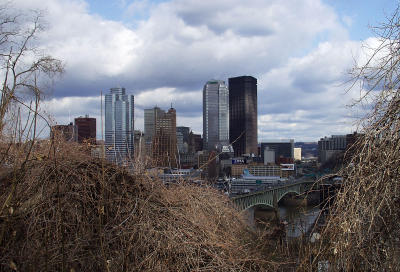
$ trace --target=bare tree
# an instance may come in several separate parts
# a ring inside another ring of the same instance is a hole
[[[62,62],[48,55],[41,49],[37,45],[37,38],[39,33],[43,30],[42,23],[42,14],[38,11],[22,11],[15,9],[10,3],[0,5],[0,79],[2,84],[1,89],[0,112],[0,131],[3,143],[7,142],[8,146],[4,152],[2,152],[1,162],[5,161],[10,149],[14,142],[22,143],[31,140],[31,144],[26,156],[21,157],[28,158],[36,137],[37,131],[37,123],[38,117],[47,120],[38,111],[43,91],[41,87],[47,80],[63,72],[63,67]],[[7,124],[8,130],[4,131]]]
[[[328,260],[330,265],[330,271],[390,271],[399,270],[400,264],[400,151],[400,3],[397,8],[385,23],[373,28],[378,42],[374,46],[366,45],[365,47],[370,54],[365,62],[355,66],[352,72],[354,81],[353,88],[359,87],[361,95],[357,105],[361,103],[369,105],[371,110],[360,122],[362,135],[355,144],[352,150],[357,150],[351,159],[349,165],[342,169],[342,173],[345,178],[341,190],[336,197],[335,205],[327,222],[327,226],[323,233],[321,243],[316,245],[312,251],[311,265],[315,266],[322,260]]]
[[[28,108],[30,111],[37,112],[37,110],[30,105],[25,103],[23,96],[29,93],[39,99],[42,92],[38,83],[45,78],[52,77],[63,72],[63,67],[62,62],[46,54],[35,45],[37,35],[42,29],[42,16],[40,12],[36,11],[31,11],[27,13],[20,12],[12,8],[9,3],[0,7],[0,71],[2,82],[1,90],[0,113],[0,132],[4,127],[4,119],[12,103],[16,102]]]
[[[10,215],[7,210],[15,197],[15,191],[18,181],[17,177],[25,177],[25,166],[31,156],[37,135],[38,118],[46,119],[39,112],[39,106],[43,92],[41,85],[54,76],[63,72],[63,66],[61,61],[45,54],[37,45],[38,33],[43,30],[42,25],[42,16],[40,12],[34,11],[23,12],[14,8],[10,3],[0,4],[0,75],[1,85],[0,112],[0,169],[3,173],[12,171],[11,188],[6,194],[4,200],[0,205],[0,217],[7,221]],[[4,226],[0,230],[0,244],[4,236]]]

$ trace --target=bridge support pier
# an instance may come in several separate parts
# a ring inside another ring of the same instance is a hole
[[[250,227],[255,227],[254,214],[255,209],[253,205],[252,207],[249,208],[244,211],[247,222]]]
[[[276,224],[278,225],[280,222],[279,212],[278,208],[278,204],[276,192],[275,192],[273,196],[273,208],[275,216]]]

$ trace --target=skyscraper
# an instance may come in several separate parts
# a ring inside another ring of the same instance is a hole
[[[171,108],[166,112],[157,107],[150,109],[145,109],[145,137],[148,153],[154,160],[157,166],[177,167],[177,145],[176,122],[176,112],[174,108]]]
[[[177,126],[176,130],[178,130],[176,131],[182,133],[183,139],[184,144],[185,142],[188,143],[189,141],[190,127],[181,126]]]
[[[189,143],[190,127],[180,126],[176,128],[177,134],[177,141],[179,153],[188,153],[189,149]]]
[[[158,165],[163,166],[172,167],[176,167],[178,159],[177,154],[177,146],[176,123],[176,111],[174,108],[170,108],[167,112],[165,112],[161,115],[157,116],[155,130],[155,134],[153,138],[153,143],[152,147],[153,157],[157,162],[158,160]]]
[[[106,155],[107,159],[120,164],[129,160],[133,159],[134,143],[134,95],[126,95],[125,88],[110,88],[110,94],[105,94],[105,137]]]
[[[135,130],[134,133],[134,153],[135,161],[138,160],[143,160],[145,157],[145,147],[144,134],[143,132],[139,130]]]
[[[207,150],[214,150],[219,145],[229,145],[229,91],[224,81],[218,80],[211,80],[206,83],[203,89],[203,148]]]
[[[229,78],[229,117],[230,123],[229,134],[229,138],[234,150],[235,156],[240,156],[244,154],[257,154],[257,83],[257,79],[251,76],[239,76],[241,77]]]
[[[157,117],[162,115],[165,112],[158,107],[153,107],[155,108],[148,109],[144,109],[144,135],[145,143],[146,153],[148,156],[152,156],[152,146],[153,138],[155,134],[156,124]]]

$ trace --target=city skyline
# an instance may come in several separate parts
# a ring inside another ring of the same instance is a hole
[[[360,116],[360,111],[350,111],[346,107],[359,93],[354,91],[346,92],[347,71],[353,66],[353,60],[362,60],[362,43],[367,42],[373,46],[376,42],[367,25],[377,25],[392,8],[392,1],[362,1],[363,5],[341,1],[259,1],[203,2],[193,1],[117,1],[113,2],[97,1],[69,1],[61,0],[29,1],[15,0],[12,4],[19,8],[32,9],[40,7],[43,11],[46,28],[38,38],[38,48],[47,48],[49,54],[64,61],[66,70],[62,78],[55,80],[42,108],[51,113],[57,123],[68,123],[69,115],[76,116],[84,114],[100,118],[99,104],[101,91],[105,92],[109,87],[121,85],[136,97],[136,128],[143,130],[143,109],[157,105],[165,109],[172,102],[178,113],[177,125],[190,126],[197,134],[202,132],[202,115],[201,92],[204,81],[210,78],[222,79],[242,75],[252,75],[258,79],[259,95],[258,142],[264,139],[294,138],[300,141],[316,140],[322,135],[354,131],[353,116]],[[98,139],[101,134],[98,128]]]

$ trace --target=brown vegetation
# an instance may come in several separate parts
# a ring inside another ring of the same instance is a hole
[[[232,205],[227,197],[210,188],[181,183],[167,187],[157,180],[149,178],[142,170],[133,175],[128,170],[88,156],[85,147],[65,141],[55,133],[50,140],[38,140],[40,119],[49,126],[50,120],[39,112],[41,100],[46,81],[63,72],[63,64],[35,47],[35,37],[42,28],[40,14],[34,11],[25,14],[13,8],[11,4],[1,4],[0,9],[0,36],[1,72],[5,76],[2,82],[0,108],[0,271],[257,271],[274,269],[275,265],[265,259],[261,252],[267,243],[259,240],[248,228],[241,215]]]
[[[272,263],[264,260],[260,252],[263,243],[248,229],[240,214],[233,208],[228,198],[209,188],[183,184],[179,184],[167,187],[143,175],[132,175],[125,170],[102,161],[87,158],[69,143],[60,143],[49,148],[54,151],[43,159],[41,155],[36,156],[21,168],[2,169],[0,197],[0,202],[3,206],[0,216],[0,258],[1,270],[14,269],[20,271],[101,271],[256,271],[274,269]]]
[[[379,27],[375,28],[380,38],[380,47],[374,49],[371,57],[368,62],[360,67],[356,67],[352,72],[356,83],[360,83],[364,94],[356,105],[364,104],[373,105],[371,112],[360,123],[363,136],[358,139],[353,148],[354,152],[349,164],[340,172],[344,177],[342,188],[336,197],[335,204],[327,221],[327,225],[322,234],[322,241],[311,248],[308,256],[303,263],[304,270],[316,269],[318,261],[329,261],[330,271],[398,271],[400,267],[400,137],[400,80],[399,76],[400,66],[400,53],[399,49],[400,41],[400,12],[398,8],[388,22]]]
[[[322,239],[314,245],[300,243],[291,248],[299,252],[275,251],[276,245],[265,232],[257,233],[249,230],[241,215],[232,205],[228,198],[209,188],[182,183],[168,186],[148,177],[143,171],[133,175],[127,170],[87,156],[81,146],[56,138],[46,141],[37,141],[37,118],[43,118],[38,111],[41,93],[36,79],[44,74],[49,76],[62,72],[62,63],[50,57],[38,57],[31,65],[21,64],[20,57],[35,48],[29,46],[36,32],[40,30],[39,17],[34,17],[33,29],[20,32],[18,16],[9,16],[7,7],[0,7],[0,27],[11,25],[11,32],[0,33],[0,42],[7,50],[7,43],[21,45],[12,47],[17,51],[0,52],[4,55],[2,68],[5,75],[15,75],[4,78],[0,109],[0,271],[252,271],[283,270],[282,262],[287,255],[300,261],[300,270],[315,271],[319,263],[328,261],[331,271],[391,271],[400,268],[400,155],[399,36],[399,9],[388,23],[377,29],[381,33],[382,43],[367,64],[353,71],[366,94],[360,101],[374,106],[373,111],[361,122],[363,136],[355,143],[356,148],[348,166],[340,171],[345,178],[322,234]],[[21,107],[27,109],[29,116],[23,119]],[[28,93],[32,94],[32,103],[24,102]]]

